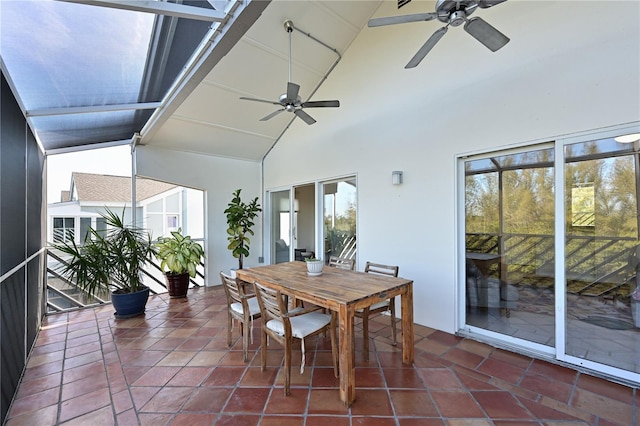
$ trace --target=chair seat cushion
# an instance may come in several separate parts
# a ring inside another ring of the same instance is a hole
[[[310,313],[291,318],[290,320],[293,338],[294,337],[302,339],[308,335],[313,333],[330,323],[331,319],[330,315],[317,312],[312,312]],[[266,323],[266,327],[280,335],[284,335],[284,324],[279,320],[272,319]]]
[[[382,308],[389,307],[389,300],[385,300],[385,301],[375,303],[369,307],[369,310],[372,311]],[[362,313],[363,311],[363,309],[358,309],[357,312]]]
[[[251,298],[247,299],[249,310],[249,316],[253,316],[260,313],[258,302],[256,296]],[[230,305],[231,310],[241,315],[243,314],[243,308],[241,303],[235,302]]]

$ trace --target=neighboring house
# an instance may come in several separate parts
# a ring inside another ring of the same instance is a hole
[[[73,237],[77,243],[82,241],[89,227],[100,230],[105,228],[104,219],[100,216],[107,208],[119,214],[123,212],[125,223],[132,223],[132,209],[131,178],[127,176],[118,176],[73,172],[69,191],[61,191],[61,201],[48,204],[47,221],[47,241],[51,242],[70,241]],[[181,228],[186,232],[190,232],[196,238],[202,237],[202,192],[150,179],[136,178],[136,223],[148,230],[154,239],[160,236]],[[188,200],[200,198],[200,206],[188,204]]]

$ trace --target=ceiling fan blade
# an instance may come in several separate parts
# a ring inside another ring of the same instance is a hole
[[[488,23],[479,17],[474,17],[466,22],[464,26],[465,31],[471,35],[493,52],[498,50],[508,43],[511,40]]]
[[[316,123],[316,120],[314,119],[308,114],[301,109],[295,109],[294,114],[300,118],[309,125]]]
[[[375,27],[389,25],[433,20],[437,17],[437,13],[422,13],[418,14],[412,14],[406,15],[376,18],[370,19],[368,22],[368,27]]]
[[[416,67],[444,35],[448,31],[446,26],[435,31],[429,39],[425,43],[409,62],[405,67],[405,69],[412,68]]]
[[[329,100],[325,101],[315,101],[305,102],[300,105],[304,108],[327,107],[339,107],[340,105],[339,101],[337,100]]]
[[[481,8],[489,8],[501,3],[505,2],[507,0],[482,0],[478,1],[478,6]]]
[[[280,103],[278,102],[267,100],[255,98],[243,97],[241,97],[238,99],[245,100],[260,102],[267,103],[276,105],[280,105]]]
[[[284,108],[275,111],[260,119],[260,121],[266,121],[270,119],[284,111],[286,110]]]
[[[287,86],[287,99],[291,100],[295,100],[297,99],[300,86],[294,83],[289,82]]]

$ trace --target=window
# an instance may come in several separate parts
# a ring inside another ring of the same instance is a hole
[[[73,241],[75,233],[74,225],[75,223],[74,218],[53,217],[53,241],[57,243],[64,242],[69,242]]]

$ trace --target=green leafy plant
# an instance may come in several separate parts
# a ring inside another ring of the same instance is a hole
[[[228,227],[227,231],[229,244],[228,247],[234,257],[238,259],[239,270],[243,268],[243,261],[244,257],[249,256],[250,240],[249,235],[253,236],[255,232],[251,229],[254,225],[254,220],[258,213],[262,211],[258,201],[258,196],[248,203],[241,201],[241,188],[233,192],[233,197],[224,213],[226,214]]]
[[[158,250],[157,257],[161,262],[160,267],[165,273],[179,275],[187,272],[192,279],[196,276],[196,268],[204,257],[204,251],[203,247],[189,236],[183,235],[181,228],[176,231],[172,231],[170,236],[164,237],[160,237],[156,240],[155,245]]]
[[[149,235],[144,229],[134,226],[126,226],[121,217],[107,208],[101,215],[105,220],[107,231],[98,231],[90,227],[85,237],[82,245],[78,245],[73,241],[55,244],[52,247],[70,258],[67,264],[62,265],[61,272],[91,297],[102,291],[110,290],[116,293],[134,293],[144,288],[141,271],[145,264],[155,256],[156,250]]]

